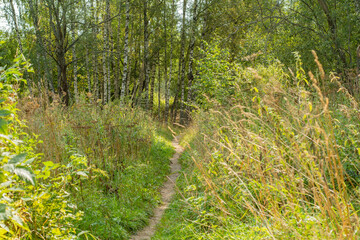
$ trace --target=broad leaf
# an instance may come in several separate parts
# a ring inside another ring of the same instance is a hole
[[[8,135],[7,134],[7,130],[8,126],[7,128],[8,123],[7,122],[5,119],[0,118],[0,134]]]
[[[5,117],[10,115],[11,113],[11,111],[2,109],[0,111],[0,117]]]
[[[9,160],[8,164],[12,164],[16,165],[25,161],[27,154],[28,153],[23,153],[19,154],[13,157]]]
[[[35,185],[36,184],[35,179],[35,174],[29,169],[25,167],[16,167],[14,171],[15,174],[23,180],[27,182],[29,182],[33,185]]]
[[[6,212],[6,205],[1,203],[0,204],[0,221],[4,221],[8,219],[8,216]]]
[[[84,171],[79,171],[75,173],[77,174],[77,175],[85,177],[89,177],[88,176]]]

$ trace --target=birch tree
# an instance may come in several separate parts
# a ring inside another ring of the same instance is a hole
[[[127,93],[126,91],[126,87],[128,84],[128,70],[129,50],[129,33],[130,13],[130,0],[126,0],[126,12],[125,29],[124,48],[124,53],[123,70],[122,83],[121,90],[121,94],[120,99],[121,97],[121,103],[124,103],[125,94]]]

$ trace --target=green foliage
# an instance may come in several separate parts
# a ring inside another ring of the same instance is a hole
[[[230,94],[234,92],[233,80],[234,80],[233,64],[229,63],[229,53],[226,49],[221,49],[215,41],[209,45],[204,42],[205,46],[206,46],[204,50],[200,50],[203,57],[197,63],[197,69],[199,73],[196,77],[193,87],[196,93],[197,101],[201,104],[203,108],[208,108],[209,99],[217,101],[221,103],[226,102]]]
[[[182,160],[184,172],[178,183],[180,191],[154,239],[166,239],[176,235],[175,239],[262,239],[266,238],[281,239],[353,239],[359,238],[358,227],[359,193],[358,189],[359,175],[359,104],[340,84],[340,92],[335,95],[325,94],[326,85],[320,85],[312,74],[306,75],[299,56],[297,56],[297,69],[287,74],[281,65],[276,62],[267,66],[258,64],[249,69],[237,65],[238,73],[234,85],[237,89],[230,102],[222,102],[209,110],[198,114],[195,128],[198,133],[194,136],[194,129],[188,137],[190,145]],[[339,85],[337,78],[331,75],[324,77]]]
[[[169,159],[173,153],[172,147],[170,143],[172,136],[165,130],[152,121],[147,114],[140,109],[128,109],[115,104],[105,106],[101,109],[82,96],[79,103],[69,108],[65,108],[56,101],[44,108],[39,108],[35,98],[31,103],[27,98],[21,104],[21,117],[27,121],[29,135],[33,133],[41,143],[37,145],[36,152],[42,153],[44,159],[53,159],[53,161],[44,162],[45,169],[53,169],[57,171],[56,178],[61,178],[65,185],[71,202],[76,202],[77,212],[82,213],[82,218],[74,219],[74,223],[78,229],[84,230],[101,239],[126,239],[137,230],[145,226],[152,213],[152,209],[160,202],[160,196],[158,190],[169,171]],[[38,173],[44,178],[52,178],[50,174]]]
[[[1,144],[0,171],[0,190],[2,198],[0,200],[0,238],[5,239],[75,239],[79,231],[75,227],[74,223],[81,219],[82,212],[78,210],[69,198],[68,188],[79,184],[79,180],[73,180],[73,176],[80,173],[81,169],[88,168],[85,160],[73,154],[68,165],[55,164],[51,161],[41,162],[41,153],[37,153],[33,150],[39,142],[36,138],[32,139],[24,132],[24,124],[19,120],[16,107],[19,85],[23,81],[21,71],[25,68],[27,72],[31,71],[28,64],[17,58],[13,66],[0,70],[0,95],[1,103],[0,116]]]

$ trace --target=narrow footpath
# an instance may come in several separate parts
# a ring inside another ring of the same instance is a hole
[[[176,181],[179,175],[179,171],[181,170],[181,166],[178,161],[180,156],[184,149],[179,145],[178,137],[175,137],[172,144],[175,149],[175,153],[171,159],[171,172],[168,179],[160,190],[162,203],[154,211],[154,215],[150,218],[148,226],[141,230],[135,235],[130,240],[146,240],[151,239],[155,232],[156,228],[162,217],[165,211],[168,207],[170,203],[171,199],[175,192],[175,189],[174,189]]]

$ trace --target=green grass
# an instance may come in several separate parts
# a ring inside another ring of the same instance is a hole
[[[212,102],[214,108],[207,111],[199,111],[193,128],[188,130],[181,142],[183,146],[188,146],[180,160],[183,172],[177,181],[178,192],[166,213],[153,239],[337,239],[359,239],[359,184],[360,180],[359,163],[360,148],[359,119],[359,103],[344,90],[334,96],[323,93],[316,80],[310,72],[308,81],[303,74],[297,85],[289,85],[285,74],[277,68],[267,70],[263,66],[258,69],[250,69],[257,75],[261,75],[262,82],[252,84],[257,90],[252,92],[246,91],[241,78],[237,79],[237,95],[226,98],[229,102]],[[249,69],[240,69],[239,73],[250,74]],[[279,71],[280,77],[272,71]]]
[[[152,120],[147,114],[139,109],[127,109],[114,104],[103,109],[84,102],[67,109],[55,104],[51,104],[45,108],[31,108],[27,102],[20,105],[22,119],[27,121],[29,133],[34,133],[42,143],[37,146],[36,152],[43,153],[43,161],[51,161],[67,165],[74,154],[86,157],[88,163],[87,178],[82,177],[79,185],[71,185],[67,188],[70,194],[69,201],[74,204],[78,212],[83,212],[82,220],[75,223],[80,231],[87,231],[98,239],[127,239],[138,230],[145,226],[152,214],[153,210],[160,202],[159,188],[164,182],[170,171],[170,159],[174,152],[171,142],[172,138],[171,132],[166,128]]]
[[[83,220],[79,225],[79,229],[89,229],[95,236],[99,236],[102,239],[126,239],[133,233],[146,225],[154,207],[156,207],[160,200],[158,189],[163,183],[166,175],[169,173],[169,159],[173,153],[172,147],[162,137],[157,137],[151,147],[150,152],[146,159],[140,159],[127,163],[127,167],[123,171],[119,172],[113,181],[112,186],[116,191],[112,193],[104,193],[100,187],[95,189],[89,188],[84,193],[84,202],[79,203],[79,209],[85,212]]]

